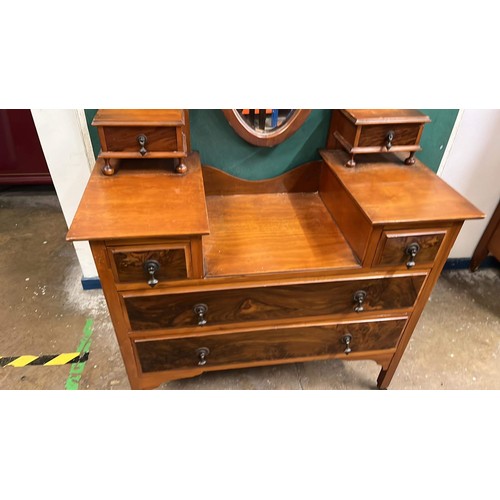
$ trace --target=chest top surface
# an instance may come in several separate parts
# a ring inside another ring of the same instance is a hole
[[[101,174],[102,160],[98,160],[86,188],[67,237],[69,241],[159,237],[208,234],[209,230],[206,203],[200,161],[197,153],[193,153],[185,159],[189,173],[181,176],[164,167],[162,163],[169,160],[124,160],[123,171],[119,175],[107,177]],[[126,161],[133,162],[133,168],[127,169]]]
[[[325,162],[356,201],[371,222],[375,224],[454,220],[461,220],[483,218],[484,214],[418,160],[410,167],[393,155],[366,155],[363,161],[355,168],[344,167],[348,156],[345,152],[322,150],[320,153]]]
[[[179,126],[185,124],[185,117],[184,110],[180,109],[99,109],[93,120],[92,125],[97,126]]]
[[[356,125],[400,124],[413,123],[427,123],[431,121],[430,118],[419,111],[414,109],[344,109],[340,111],[352,122]]]

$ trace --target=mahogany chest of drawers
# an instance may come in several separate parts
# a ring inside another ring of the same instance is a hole
[[[152,388],[170,380],[195,376],[207,371],[334,358],[345,360],[370,359],[382,366],[377,387],[387,388],[464,220],[484,215],[417,160],[411,167],[394,155],[366,156],[357,168],[345,168],[349,155],[344,150],[322,150],[321,160],[305,164],[279,177],[263,181],[244,181],[202,164],[198,153],[189,153],[185,159],[187,170],[182,177],[169,169],[150,168],[146,159],[124,159],[124,169],[118,175],[106,176],[100,173],[105,161],[99,158],[68,234],[68,240],[89,240],[132,388]]]

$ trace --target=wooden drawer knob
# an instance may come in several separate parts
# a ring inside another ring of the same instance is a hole
[[[200,366],[204,366],[207,362],[207,358],[210,353],[210,352],[209,348],[205,347],[204,347],[196,349],[196,353],[198,358],[198,363],[196,363]]]
[[[366,291],[362,290],[358,290],[360,291],[355,292],[353,298],[356,305],[354,307],[354,311],[358,313],[364,311],[364,303],[367,295]]]
[[[395,135],[395,131],[391,130],[387,133],[386,137],[385,142],[386,149],[389,150],[392,148]]]
[[[147,150],[145,146],[147,144],[148,140],[146,135],[142,134],[137,137],[137,141],[138,141],[140,147],[139,152],[141,155],[142,156],[146,155],[148,151]]]
[[[350,345],[352,341],[352,336],[351,334],[347,334],[342,337],[342,344],[343,342],[346,346],[344,353],[347,355],[352,352],[352,349],[350,347]]]
[[[155,274],[156,273],[160,270],[160,264],[158,261],[154,260],[147,260],[144,264],[144,268],[146,272],[149,276],[149,280],[147,282],[148,285],[153,288],[155,286],[159,283],[158,279],[156,279]]]
[[[406,249],[406,253],[409,257],[408,262],[407,260],[406,265],[407,269],[410,269],[414,267],[416,263],[415,259],[417,255],[420,250],[420,246],[417,242],[410,244]]]
[[[202,326],[207,324],[207,320],[206,320],[205,316],[208,311],[208,306],[205,304],[198,304],[194,306],[193,311],[197,317],[197,322],[198,326]]]

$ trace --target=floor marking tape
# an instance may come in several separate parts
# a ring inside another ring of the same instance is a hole
[[[74,352],[72,353],[67,353],[48,355],[42,355],[38,356],[30,355],[4,357],[0,357],[0,367],[14,367],[37,366],[56,366],[79,363],[88,359],[88,352]]]
[[[83,335],[78,346],[77,350],[87,356],[79,361],[71,365],[70,372],[65,384],[65,390],[78,390],[81,377],[87,361],[91,343],[91,338],[93,331],[93,319],[87,319],[83,331]]]

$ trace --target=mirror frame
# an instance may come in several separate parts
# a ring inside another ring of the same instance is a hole
[[[303,124],[309,115],[311,111],[303,109],[295,111],[292,116],[284,125],[269,133],[264,133],[250,128],[239,114],[236,109],[224,109],[223,112],[227,120],[236,133],[243,139],[249,143],[256,146],[272,147],[284,141],[296,132]]]

